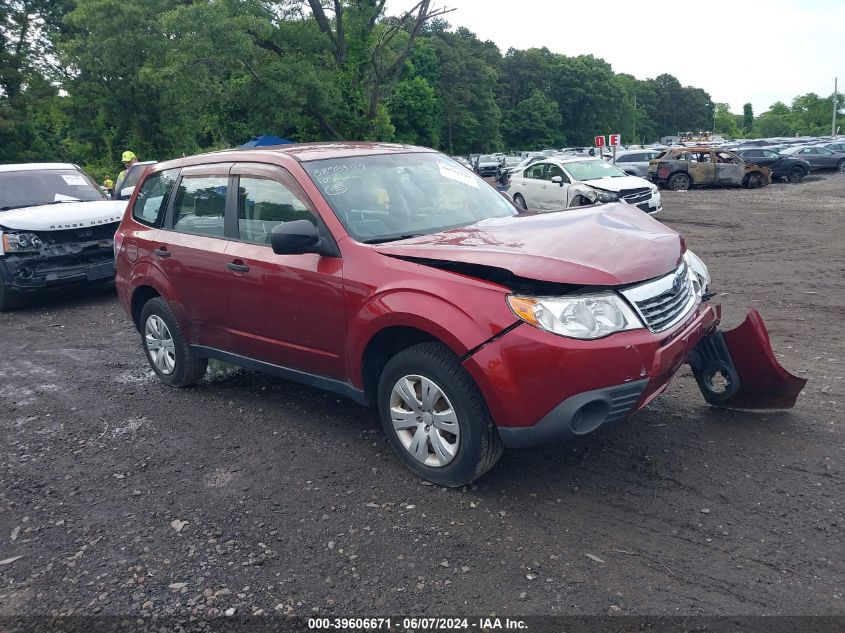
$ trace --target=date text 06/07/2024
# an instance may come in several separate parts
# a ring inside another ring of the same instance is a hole
[[[505,630],[524,630],[528,628],[524,620],[518,619],[493,617],[473,618],[462,618],[408,617],[400,618],[372,617],[344,618],[308,618],[308,630],[339,630],[344,631],[365,630],[369,631],[378,630],[397,630],[413,632],[418,631],[477,630],[482,631]]]

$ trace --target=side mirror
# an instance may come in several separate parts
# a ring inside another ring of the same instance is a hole
[[[127,187],[121,190],[118,199],[122,200],[126,200],[130,199],[134,191],[134,186],[130,187]]]
[[[551,182],[557,184],[562,187],[564,183],[563,184],[563,180],[561,176],[554,176],[551,178]]]
[[[304,219],[278,224],[271,231],[270,241],[273,252],[277,254],[300,254],[317,252],[322,243],[314,224]]]

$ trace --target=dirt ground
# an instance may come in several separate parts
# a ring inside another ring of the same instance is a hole
[[[334,396],[254,373],[218,366],[199,387],[177,391],[159,384],[148,369],[136,334],[111,291],[94,291],[44,299],[22,311],[0,315],[0,433],[0,614],[123,614],[134,618],[251,613],[345,616],[379,614],[845,614],[845,546],[843,536],[845,426],[843,380],[845,373],[845,175],[756,190],[666,192],[661,220],[685,234],[688,245],[709,264],[727,328],[738,324],[750,306],[762,312],[782,364],[810,380],[794,411],[756,414],[715,410],[706,406],[688,369],[683,369],[665,394],[622,426],[569,445],[507,452],[494,470],[467,490],[448,490],[422,483],[402,467],[383,438],[375,413]]]

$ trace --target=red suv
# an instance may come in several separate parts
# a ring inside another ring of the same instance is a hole
[[[774,360],[761,324],[749,319],[736,344],[716,330],[718,314],[707,302],[708,269],[686,248],[680,235],[625,203],[539,215],[521,214],[507,198],[456,162],[432,150],[390,144],[305,144],[214,153],[160,163],[151,168],[134,194],[115,239],[118,295],[140,333],[145,353],[158,378],[172,386],[188,385],[201,379],[211,357],[342,394],[359,403],[377,406],[388,439],[407,466],[425,479],[451,486],[466,484],[491,469],[505,447],[524,447],[565,440],[618,422],[662,393],[681,364],[691,362],[707,399],[717,404],[753,407],[769,387],[767,406],[791,406],[803,382],[788,375]],[[743,358],[751,358],[754,394],[742,389],[747,380],[727,349],[742,345]]]

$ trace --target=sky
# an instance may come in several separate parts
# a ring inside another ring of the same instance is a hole
[[[457,9],[444,17],[454,26],[466,26],[481,39],[495,42],[504,55],[508,48],[547,47],[550,51],[567,55],[591,54],[611,64],[615,72],[629,73],[642,80],[666,73],[674,75],[682,84],[704,88],[715,102],[728,103],[734,113],[741,113],[743,104],[751,101],[755,115],[765,111],[777,100],[789,104],[794,97],[811,91],[825,97],[833,93],[834,77],[839,76],[839,92],[845,92],[845,0],[711,0],[707,2],[606,0],[434,0],[434,6]],[[388,13],[395,15],[414,6],[418,0],[387,0]]]

